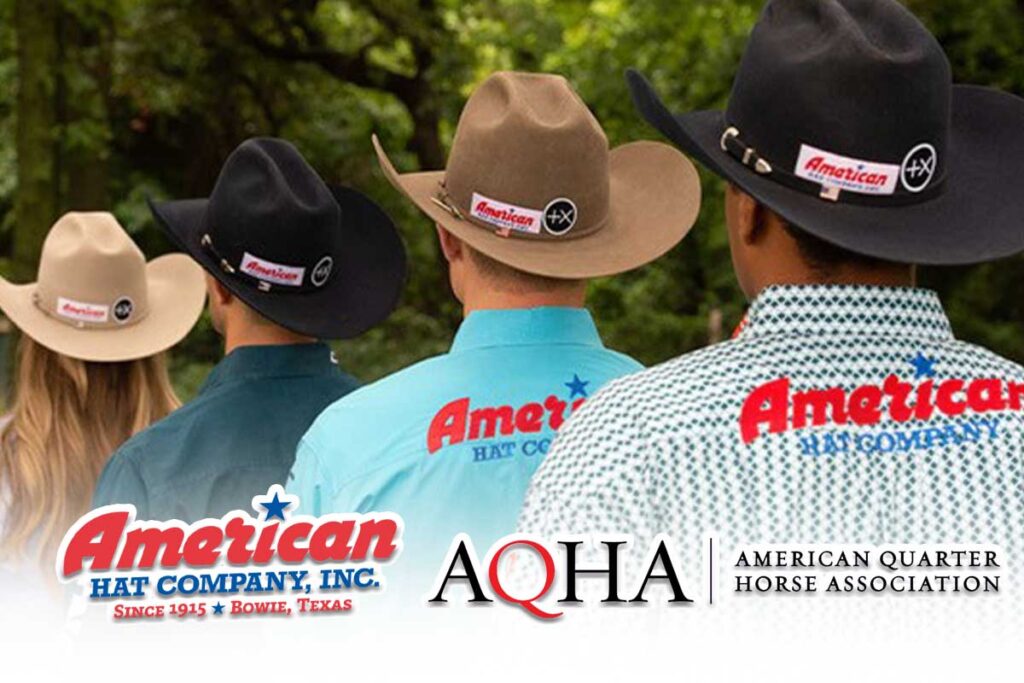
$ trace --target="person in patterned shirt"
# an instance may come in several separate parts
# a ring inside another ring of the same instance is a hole
[[[736,275],[752,304],[736,338],[610,383],[566,423],[530,486],[519,529],[550,538],[566,533],[630,533],[642,549],[660,532],[673,536],[690,562],[697,563],[707,532],[718,532],[723,555],[740,544],[819,543],[997,543],[1019,568],[1024,557],[1024,368],[982,348],[957,340],[935,292],[914,288],[914,263],[968,263],[1006,256],[1024,249],[1024,202],[997,158],[1024,159],[1022,135],[995,132],[1024,128],[1024,102],[1009,95],[985,89],[952,86],[948,62],[932,36],[906,9],[888,0],[842,0],[828,3],[770,1],[751,37],[727,111],[671,115],[639,73],[628,75],[637,106],[661,131],[727,181],[726,222]]]

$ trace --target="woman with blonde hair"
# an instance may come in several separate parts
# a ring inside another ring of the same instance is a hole
[[[185,337],[201,315],[205,299],[203,271],[186,256],[174,253],[149,262],[112,215],[105,213],[68,213],[55,224],[44,243],[37,283],[16,286],[0,278],[0,308],[23,333],[18,347],[13,402],[0,432],[0,605],[39,593],[56,578],[53,569],[57,549],[68,527],[89,508],[95,483],[107,459],[125,440],[180,406],[168,376],[164,351]],[[26,592],[26,578],[38,589]]]

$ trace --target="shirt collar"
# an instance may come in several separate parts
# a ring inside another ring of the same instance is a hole
[[[806,335],[811,336],[834,335],[872,335],[953,340],[952,328],[936,292],[924,289],[887,287],[832,285],[809,286],[775,286],[765,289],[753,302],[737,338],[741,339],[769,335]]]
[[[203,387],[202,392],[231,381],[242,379],[257,379],[281,377],[310,376],[326,374],[337,371],[337,365],[329,346],[321,342],[304,344],[243,346],[235,349],[222,360],[212,371]]]
[[[567,344],[603,347],[600,337],[589,311],[582,308],[556,307],[541,307],[524,309],[480,310],[472,312],[462,323],[457,333],[451,349],[452,353],[490,347]]]

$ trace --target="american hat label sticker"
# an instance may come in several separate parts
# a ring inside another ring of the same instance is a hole
[[[543,217],[542,211],[522,207],[492,199],[473,192],[470,216],[501,229],[536,234],[541,232]]]
[[[79,322],[100,323],[104,323],[108,322],[109,316],[109,307],[105,305],[82,302],[58,296],[56,312],[60,317]]]
[[[278,285],[298,287],[302,286],[305,272],[305,268],[284,265],[271,262],[244,252],[240,268],[243,272],[262,281]]]
[[[872,195],[891,195],[895,193],[901,172],[901,167],[897,165],[866,161],[840,155],[802,144],[795,173],[799,177],[832,188],[837,188],[844,191]]]

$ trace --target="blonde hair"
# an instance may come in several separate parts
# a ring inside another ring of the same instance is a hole
[[[106,363],[86,362],[58,354],[23,335],[19,344],[14,401],[10,420],[0,433],[0,510],[3,528],[0,537],[0,558],[25,557],[31,552],[43,566],[53,562],[62,537],[71,524],[89,508],[96,481],[109,456],[129,438],[181,405],[172,388],[163,354],[132,361]]]

